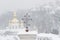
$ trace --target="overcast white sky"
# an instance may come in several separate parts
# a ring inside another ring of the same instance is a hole
[[[46,1],[46,2],[50,0],[0,0],[0,13],[5,12],[3,11],[15,10],[22,9],[26,9],[38,6],[43,2],[41,1]]]

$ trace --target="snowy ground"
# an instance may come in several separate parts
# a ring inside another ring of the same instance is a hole
[[[21,40],[16,36],[1,36],[0,34],[0,40]]]
[[[41,33],[37,35],[39,39],[40,38],[48,38],[50,40],[60,40],[60,36],[59,35],[51,34]]]
[[[41,34],[37,34],[37,38],[39,38],[43,40],[56,40],[60,40],[60,36],[58,35],[52,34],[48,33],[50,34],[44,33],[39,33]],[[20,40],[18,36],[10,36],[6,35],[8,36],[2,35],[0,35],[0,40]],[[49,39],[46,39],[47,37]],[[45,39],[44,39],[44,38],[45,38]]]

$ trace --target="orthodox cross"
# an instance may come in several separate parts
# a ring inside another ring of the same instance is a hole
[[[29,21],[33,20],[31,19],[29,14],[27,12],[25,16],[24,14],[24,18],[21,19],[25,22],[24,23],[26,28],[26,32],[30,31],[29,30],[29,25],[30,27]]]

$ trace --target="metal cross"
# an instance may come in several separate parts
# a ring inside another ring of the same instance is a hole
[[[27,12],[25,16],[24,14],[24,18],[21,19],[24,21],[24,26],[25,24],[26,29],[28,29],[30,25],[29,21],[33,20],[31,19],[29,14]]]

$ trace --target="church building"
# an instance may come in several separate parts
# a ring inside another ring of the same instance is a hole
[[[13,12],[13,16],[11,20],[10,18],[8,25],[5,30],[0,30],[0,31],[4,37],[5,34],[6,37],[9,36],[17,37],[18,40],[36,40],[37,38],[37,31],[35,30],[36,31],[27,29],[27,27],[24,27],[24,23],[23,20],[18,20],[16,13],[17,12]],[[8,38],[8,40],[9,40],[9,39]]]

